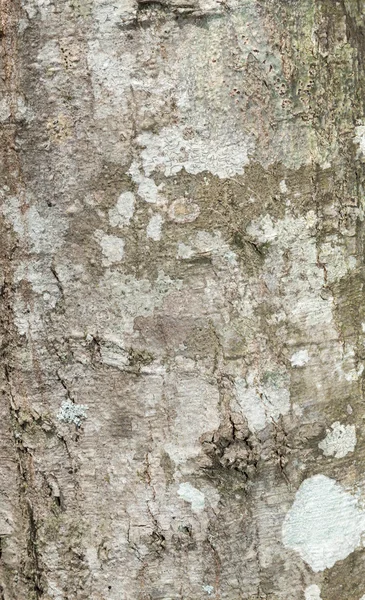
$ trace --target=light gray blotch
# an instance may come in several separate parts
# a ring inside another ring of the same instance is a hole
[[[148,224],[146,234],[147,232],[147,237],[152,239],[155,241],[159,241],[161,238],[161,230],[163,222],[163,218],[160,214],[156,214],[151,217],[151,218]]]
[[[119,197],[115,207],[111,208],[109,211],[109,221],[112,226],[117,227],[121,227],[125,225],[129,225],[130,221],[133,217],[135,206],[135,197],[133,193],[128,191],[123,193]]]
[[[202,587],[203,591],[207,592],[208,595],[211,595],[214,591],[214,587],[210,585],[203,585]]]
[[[287,514],[282,527],[282,537],[284,546],[297,552],[306,563],[316,572],[330,568],[338,561],[344,559],[360,545],[361,536],[365,529],[365,514],[357,507],[357,499],[347,492],[334,480],[326,476],[319,474],[305,480],[297,491],[293,505]]]
[[[323,452],[325,456],[333,456],[336,458],[342,458],[349,453],[354,451],[356,444],[356,430],[355,425],[344,425],[337,421],[331,425],[331,429],[327,429],[327,435],[318,445]]]
[[[314,584],[312,584],[305,589],[305,600],[321,600],[320,589],[318,585]]]
[[[57,415],[57,419],[66,423],[73,423],[77,426],[81,426],[81,421],[86,418],[86,411],[88,407],[86,405],[76,404],[68,400],[62,402],[60,409]]]
[[[205,497],[203,493],[193,486],[188,482],[179,485],[178,491],[178,495],[184,500],[190,503],[193,512],[199,512],[203,510],[205,506]]]

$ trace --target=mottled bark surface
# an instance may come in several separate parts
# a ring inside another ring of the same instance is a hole
[[[1,600],[255,600],[360,600],[365,593],[365,474],[363,367],[365,335],[363,240],[365,127],[364,6],[360,0],[169,0],[158,2],[127,0],[0,0],[1,20],[0,139],[1,329],[0,596]]]

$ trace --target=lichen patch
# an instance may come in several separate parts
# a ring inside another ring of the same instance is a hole
[[[148,224],[146,232],[147,233],[147,237],[150,238],[155,241],[159,241],[161,239],[163,219],[161,215],[160,214],[156,214],[151,217],[151,218]]]
[[[330,429],[327,429],[327,435],[318,445],[325,456],[333,456],[336,458],[341,458],[354,451],[356,444],[356,430],[355,425],[344,425],[337,421],[332,424]]]
[[[310,357],[307,350],[305,349],[300,349],[291,356],[290,359],[291,365],[294,367],[301,367],[308,363],[310,359]]]
[[[180,497],[191,504],[191,508],[193,512],[198,512],[202,511],[205,507],[205,497],[203,493],[189,483],[182,483],[180,484],[177,492]]]
[[[359,509],[357,499],[345,490],[334,480],[326,476],[319,474],[305,480],[297,491],[293,505],[287,514],[282,527],[282,537],[284,545],[298,553],[305,562],[309,564],[313,571],[318,572],[330,568],[338,561],[344,559],[360,545],[361,536],[365,529],[365,513]]]
[[[103,232],[97,231],[95,235],[99,241],[102,250],[103,256],[102,262],[104,266],[109,266],[115,263],[122,261],[124,256],[124,248],[125,244],[123,239],[113,235],[104,234]]]
[[[287,379],[279,374],[277,377],[268,377],[266,381],[255,381],[253,375],[249,376],[246,380],[238,377],[235,382],[235,390],[237,401],[242,410],[242,412],[248,422],[249,427],[252,432],[256,432],[265,428],[268,423],[279,420],[280,415],[288,414],[290,407],[290,393],[285,384]]]
[[[318,585],[314,584],[312,584],[305,589],[305,600],[322,600],[321,597],[321,591]]]
[[[119,197],[117,202],[115,206],[109,210],[109,221],[112,227],[122,227],[129,224],[133,216],[135,208],[135,197],[133,193],[128,191],[122,193]]]

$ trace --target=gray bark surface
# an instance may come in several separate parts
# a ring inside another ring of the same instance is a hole
[[[365,58],[364,3],[354,0],[160,0],[0,0],[0,156],[0,345],[1,349],[0,490],[0,600],[361,600],[365,595],[365,459],[363,375],[365,354],[364,252]]]

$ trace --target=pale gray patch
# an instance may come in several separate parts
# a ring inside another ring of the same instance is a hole
[[[253,376],[249,376],[246,380],[238,377],[235,382],[235,390],[237,401],[242,411],[248,422],[248,426],[252,432],[259,431],[265,428],[268,423],[279,420],[280,415],[288,414],[290,407],[290,391],[285,387],[286,378],[278,377],[277,381],[268,380],[265,384],[261,382],[255,383]]]
[[[356,127],[355,128],[355,132],[354,143],[359,145],[359,149],[358,154],[365,156],[365,127],[364,125],[360,125]]]
[[[203,591],[204,591],[209,595],[211,595],[214,591],[214,587],[210,585],[203,585],[202,587]]]
[[[280,181],[279,185],[280,191],[282,194],[286,194],[288,191],[288,190],[285,179],[284,179]]]
[[[162,171],[165,176],[173,176],[183,169],[192,174],[207,171],[221,178],[231,177],[236,174],[242,174],[245,166],[249,161],[248,155],[249,145],[248,141],[242,134],[229,132],[224,127],[212,129],[207,136],[201,137],[197,131],[192,139],[185,139],[182,128],[178,126],[164,127],[157,135],[146,131],[136,139],[144,149],[141,153],[144,168],[146,175],[150,175],[154,170]]]
[[[308,586],[305,590],[305,600],[322,600],[321,597],[321,592],[319,586],[315,584]]]
[[[351,271],[355,269],[357,262],[355,257],[351,255],[349,256],[345,247],[342,245],[337,236],[327,237],[327,241],[321,244],[318,257],[321,263],[325,264],[328,282],[331,283],[339,280],[347,275]]]
[[[8,120],[11,115],[11,112],[10,107],[5,97],[0,100],[0,122],[3,123]]]
[[[202,511],[205,507],[205,498],[204,494],[194,487],[188,482],[186,483],[182,483],[180,484],[177,492],[180,497],[184,500],[190,503],[193,512],[198,512]]]
[[[55,250],[61,247],[63,243],[63,237],[67,229],[67,222],[55,206],[50,212],[49,207],[38,207],[33,204],[23,206],[20,200],[16,197],[6,198],[1,209],[4,216],[12,225],[14,230],[19,236],[29,240],[31,249],[35,253],[41,253],[41,252],[53,254]]]
[[[191,247],[187,245],[182,242],[178,243],[177,258],[182,259],[188,259],[192,257],[194,253]]]
[[[344,559],[360,545],[362,534],[365,528],[365,514],[357,507],[358,500],[347,492],[334,480],[326,476],[319,474],[304,481],[297,492],[292,506],[285,518],[282,529],[282,537],[284,546],[297,552],[306,563],[316,572],[330,568],[338,561]]]
[[[354,451],[356,444],[356,430],[355,425],[344,425],[337,421],[331,425],[331,429],[327,429],[327,435],[318,445],[323,452],[325,456],[333,456],[336,458],[342,458],[349,453]]]
[[[102,249],[102,252],[104,257],[102,261],[104,266],[109,266],[114,263],[120,262],[124,256],[124,240],[116,236],[112,235],[108,235],[99,230],[95,231],[95,236],[98,240]]]
[[[135,197],[133,193],[129,191],[122,193],[119,197],[115,207],[111,208],[109,211],[109,220],[110,224],[114,227],[122,227],[129,224],[133,216],[135,208]]]
[[[152,216],[148,224],[146,232],[147,233],[147,237],[152,239],[155,241],[159,241],[161,238],[161,232],[163,221],[163,217],[159,214],[157,214]]]
[[[294,367],[301,367],[308,363],[310,359],[308,352],[306,349],[301,349],[294,353],[290,358],[291,365]]]
[[[81,421],[86,418],[86,411],[88,407],[86,405],[76,404],[68,400],[62,402],[60,409],[57,415],[57,419],[66,423],[73,423],[77,426],[81,426]]]

